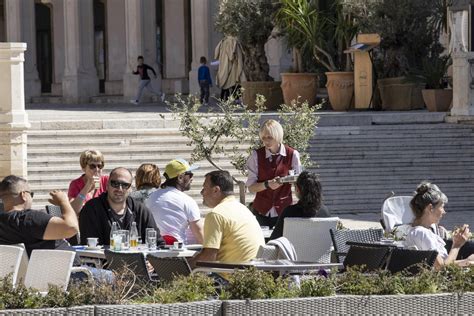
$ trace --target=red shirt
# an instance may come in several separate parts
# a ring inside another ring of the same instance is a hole
[[[73,199],[76,198],[85,185],[84,178],[84,174],[78,178],[74,180],[72,180],[69,186],[68,195],[69,199]],[[110,176],[106,175],[100,177],[100,188],[97,190],[93,191],[94,196],[90,193],[86,194],[86,198],[84,202],[85,202],[93,198],[97,197],[102,193],[106,191],[107,185],[107,184],[109,177]]]

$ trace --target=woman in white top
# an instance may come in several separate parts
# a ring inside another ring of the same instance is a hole
[[[410,203],[410,205],[415,217],[404,244],[408,247],[413,246],[420,250],[436,250],[438,253],[434,266],[437,269],[446,264],[455,263],[461,266],[466,266],[474,264],[474,253],[467,258],[462,260],[456,260],[460,249],[470,237],[470,232],[469,228],[466,224],[458,231],[453,232],[453,244],[448,254],[446,249],[444,240],[430,229],[432,224],[438,224],[445,212],[444,207],[448,200],[445,194],[435,185],[428,182],[422,182],[417,188],[415,194]]]

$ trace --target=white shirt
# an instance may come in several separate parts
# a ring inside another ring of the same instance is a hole
[[[187,243],[186,230],[190,222],[196,221],[200,219],[200,211],[196,202],[188,195],[174,187],[166,187],[166,188],[158,190],[152,193],[146,201],[146,205],[153,215],[156,223],[160,231],[161,235],[168,235],[172,236],[178,240]]]
[[[258,181],[258,158],[257,151],[253,150],[250,156],[247,161],[248,179],[247,177],[246,186],[248,187],[254,184]],[[291,166],[291,169],[294,170],[295,175],[301,173],[302,169],[299,152],[295,149],[293,149],[293,154]],[[273,206],[266,215],[270,217],[277,217],[278,215],[275,208]],[[285,146],[281,143],[280,148],[279,155],[286,157],[287,154]],[[265,147],[265,158],[270,160],[271,163],[273,157],[272,153]]]
[[[404,243],[406,247],[411,247],[415,246],[419,250],[436,250],[441,257],[445,260],[448,255],[447,251],[445,247],[446,244],[442,238],[438,235],[434,233],[429,229],[422,226],[416,226],[410,228],[407,235]]]

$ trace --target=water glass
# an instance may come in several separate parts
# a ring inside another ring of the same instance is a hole
[[[146,243],[149,251],[150,250],[155,250],[157,249],[156,245],[157,241],[157,234],[156,230],[152,229],[148,230],[147,228],[146,235]]]
[[[130,234],[128,230],[120,230],[119,229],[118,234],[122,236],[122,249],[124,250],[128,250],[130,247]]]
[[[113,250],[116,251],[121,251],[122,249],[122,235],[118,234],[115,234],[113,237]]]

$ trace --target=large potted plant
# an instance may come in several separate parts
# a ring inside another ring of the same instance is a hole
[[[241,83],[243,90],[243,103],[253,107],[257,94],[264,95],[267,101],[267,107],[272,108],[278,107],[283,101],[279,82],[274,82],[273,78],[269,75],[269,66],[265,51],[265,45],[271,35],[274,25],[272,18],[276,8],[273,0],[221,0],[215,24],[216,29],[225,36],[235,37],[239,43],[242,49],[244,59],[243,64],[243,68],[245,75],[247,81]]]
[[[448,112],[452,103],[453,93],[453,89],[447,89],[448,81],[446,76],[448,68],[451,64],[451,60],[450,56],[440,56],[442,57],[427,58],[423,60],[423,65],[422,72],[420,76],[422,80],[426,83],[425,89],[422,90],[423,99],[427,108],[431,112]]]
[[[317,83],[315,74],[304,74],[304,63],[301,59],[305,52],[309,52],[315,62],[326,69],[327,85],[330,102],[334,110],[347,110],[351,104],[354,88],[354,80],[350,56],[344,53],[350,42],[357,32],[358,28],[350,11],[355,7],[344,5],[349,0],[335,0],[329,8],[323,8],[319,1],[295,0],[280,0],[280,7],[276,14],[276,22],[281,31],[285,34],[288,44],[293,50],[293,69],[297,74],[287,73],[282,74],[282,88],[286,104],[298,96],[306,96],[310,104],[315,104]],[[304,92],[303,89],[312,87],[313,91]],[[294,82],[299,79],[301,83]],[[314,87],[312,81],[316,82]]]
[[[406,110],[423,108],[424,105],[421,92],[425,83],[408,80],[407,76],[421,67],[423,58],[439,55],[442,48],[439,42],[439,30],[436,26],[440,9],[433,0],[382,0],[371,2],[363,23],[364,31],[379,33],[382,39],[379,49],[375,49],[373,59],[378,79],[377,83],[382,103],[382,109],[389,110]]]

